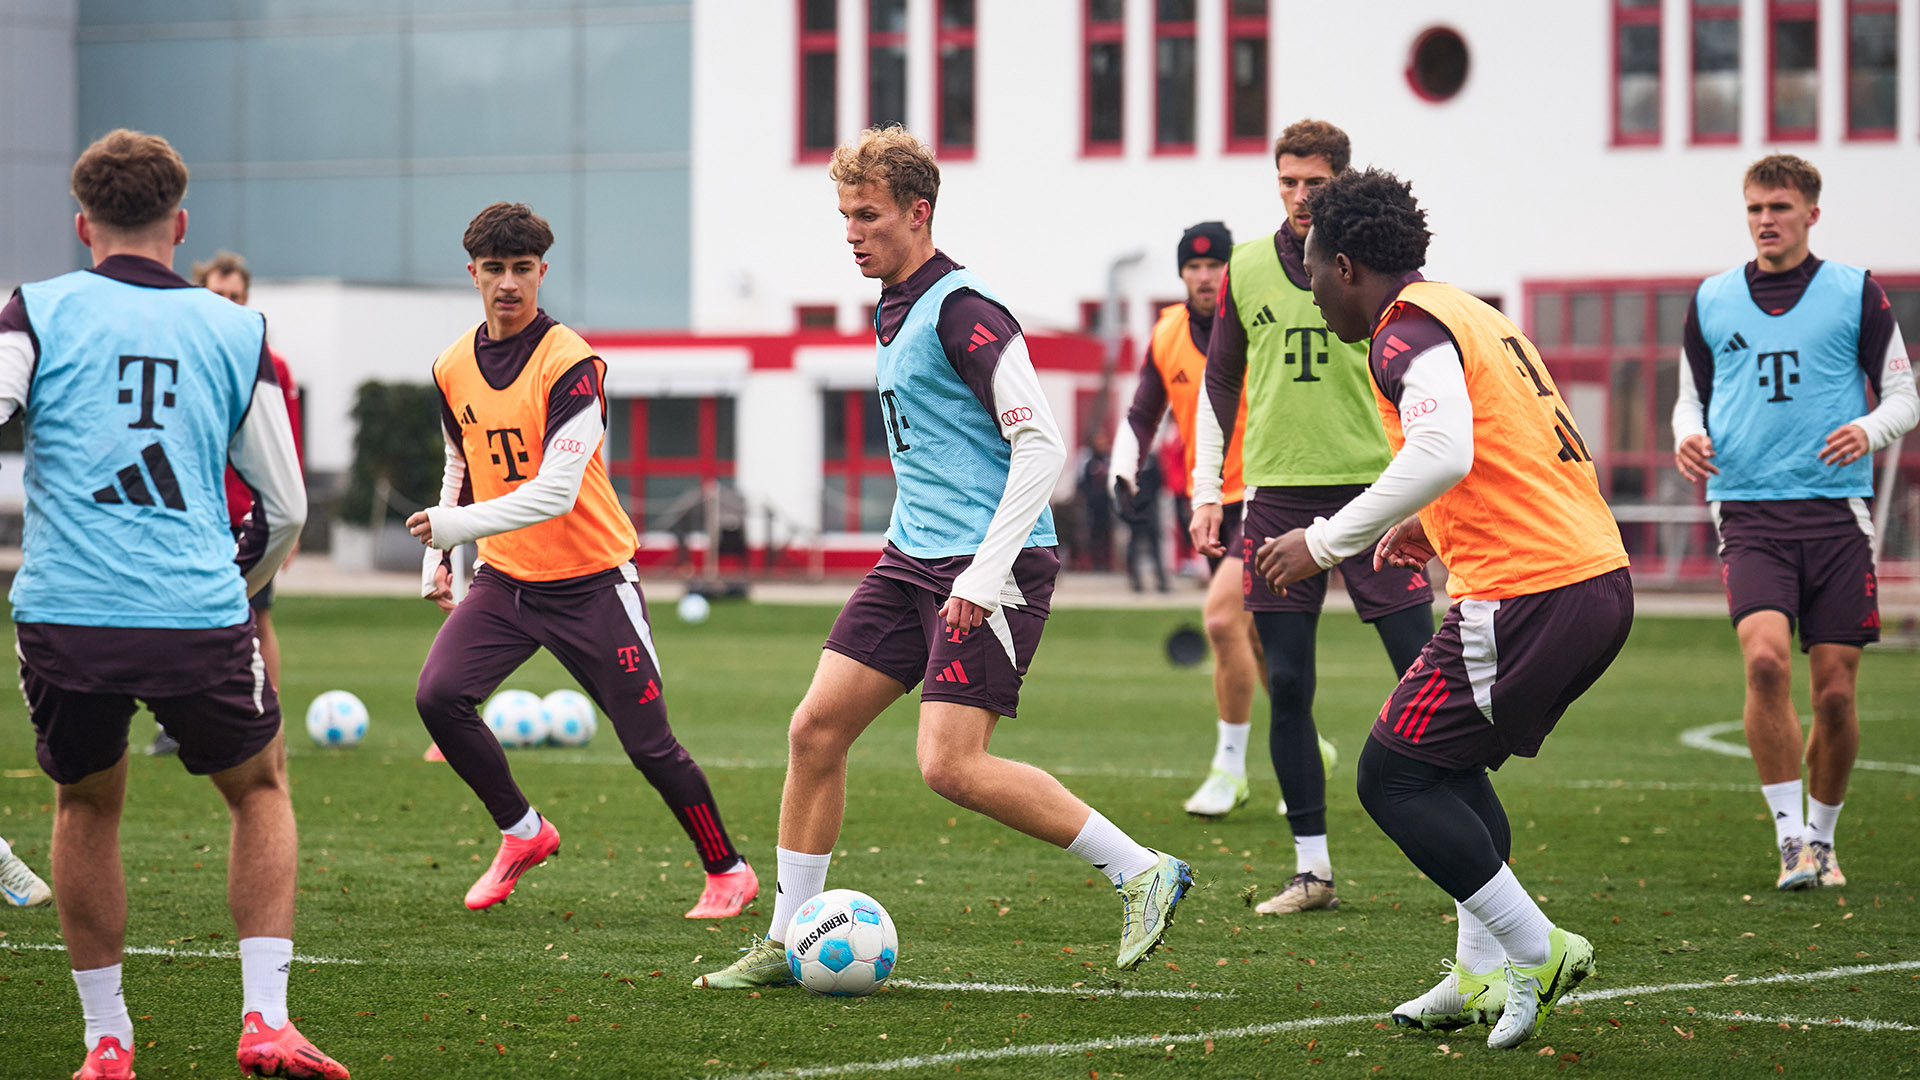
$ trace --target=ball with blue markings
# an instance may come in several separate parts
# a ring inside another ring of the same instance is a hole
[[[789,924],[786,937],[789,968],[797,980],[812,992],[833,996],[864,996],[877,990],[893,971],[899,954],[895,926],[885,909],[873,897],[850,889],[829,890],[804,902]]]
[[[597,713],[591,700],[580,691],[569,689],[561,689],[548,694],[542,700],[548,723],[548,740],[556,746],[574,747],[585,746],[597,732]]]
[[[524,690],[504,690],[495,694],[483,707],[482,716],[503,747],[527,747],[540,745],[547,739],[549,727],[546,710],[540,695]]]
[[[369,723],[369,713],[362,701],[355,695],[345,690],[332,690],[319,695],[310,704],[306,714],[307,731],[315,743],[322,746],[345,747],[357,745],[364,739]]]

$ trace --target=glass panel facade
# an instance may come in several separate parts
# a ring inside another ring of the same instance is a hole
[[[1775,132],[1810,132],[1818,126],[1817,22],[1810,19],[1790,19],[1775,22],[1772,28],[1774,57],[1772,77],[1772,124]]]
[[[1243,37],[1232,40],[1230,48],[1231,114],[1229,139],[1264,139],[1267,127],[1267,73],[1268,43],[1266,37]]]
[[[460,237],[473,212],[498,199],[528,202],[553,225],[557,240],[543,306],[556,317],[592,329],[683,327],[688,321],[691,5],[637,0],[80,0],[77,52],[77,139],[82,145],[115,126],[166,134],[194,172],[186,206],[193,219],[183,258],[203,258],[219,247],[241,251],[261,277],[335,277],[377,283],[466,284]],[[801,10],[832,28],[834,4],[807,0]],[[832,145],[832,96],[828,89],[825,143]]]
[[[1695,137],[1736,136],[1739,130],[1740,26],[1737,7],[1732,7],[1730,16],[1722,13],[1728,10],[1717,3],[1711,6],[1696,4],[1697,12],[1693,23],[1692,64],[1693,69],[1692,100],[1693,133]]]
[[[699,398],[661,398],[649,399],[647,422],[647,453],[650,458],[694,458],[699,456]]]
[[[1898,80],[1897,12],[1860,12],[1849,16],[1849,47],[1850,67],[1848,85],[1849,130],[1853,132],[1884,132],[1891,134],[1897,119]]]
[[[1636,24],[1619,26],[1617,87],[1618,133],[1623,136],[1657,135],[1660,128],[1659,102],[1660,62],[1660,27],[1656,25]]]
[[[1122,139],[1123,45],[1117,41],[1089,44],[1087,62],[1088,98],[1086,139],[1091,143],[1118,142]]]

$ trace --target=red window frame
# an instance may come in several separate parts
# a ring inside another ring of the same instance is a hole
[[[1766,92],[1768,141],[1812,141],[1818,139],[1820,67],[1820,6],[1817,0],[1768,0]],[[1814,68],[1815,102],[1813,126],[1804,128],[1784,128],[1778,125],[1776,116],[1777,30],[1779,24],[1790,21],[1811,21],[1814,28]]]
[[[944,160],[970,160],[974,157],[979,140],[980,117],[979,108],[977,23],[979,16],[979,4],[975,3],[973,12],[974,22],[964,27],[949,27],[946,20],[947,0],[938,0],[935,13],[935,59],[937,83],[934,96],[936,144],[937,155]],[[949,142],[945,111],[949,67],[948,50],[966,48],[971,50],[969,63],[973,101],[973,129],[970,143],[960,144]]]
[[[845,503],[842,519],[838,522],[825,521],[823,508],[822,531],[828,533],[850,533],[865,534],[871,532],[860,527],[860,489],[866,478],[876,476],[893,477],[890,458],[884,451],[877,456],[866,453],[865,444],[866,403],[868,397],[878,397],[875,390],[830,390],[825,392],[825,408],[842,410],[843,425],[842,456],[838,460],[822,457],[823,493],[825,477],[839,476],[845,479]]]
[[[1081,72],[1082,107],[1081,112],[1081,153],[1083,157],[1118,156],[1124,153],[1126,104],[1125,99],[1125,50],[1126,26],[1123,6],[1121,19],[1094,21],[1092,9],[1095,0],[1081,0],[1082,25]],[[1118,44],[1121,59],[1119,112],[1120,120],[1120,135],[1112,140],[1093,140],[1091,131],[1093,99],[1091,60],[1092,47],[1098,44]]]
[[[1737,144],[1740,139],[1740,122],[1737,114],[1734,131],[1722,133],[1701,133],[1698,127],[1694,82],[1700,73],[1695,66],[1695,47],[1700,25],[1705,22],[1730,21],[1735,25],[1737,38],[1740,31],[1741,7],[1739,0],[1715,0],[1710,4],[1694,4],[1689,8],[1688,29],[1689,38],[1687,91],[1689,140],[1694,145],[1718,145]],[[1746,59],[1743,55],[1736,70],[1737,75],[1743,75]]]
[[[807,61],[810,56],[821,54],[833,56],[836,83],[832,94],[834,111],[837,118],[838,100],[837,94],[839,33],[837,13],[834,30],[809,30],[806,21],[808,0],[795,0],[796,51],[795,98],[796,162],[826,161],[830,159],[834,146],[810,147],[806,144]]]
[[[876,124],[880,121],[874,114],[875,105],[874,96],[873,58],[876,51],[885,48],[898,48],[905,55],[907,36],[906,31],[874,31],[873,26],[874,8],[884,0],[865,0],[865,54],[867,58],[866,109],[869,125]],[[896,119],[901,123],[905,122],[908,103],[908,87],[903,83],[901,101],[901,116]]]
[[[1852,24],[1854,16],[1866,14],[1892,14],[1895,19],[1895,40],[1900,41],[1898,0],[1848,0],[1843,28],[1846,43],[1845,66],[1848,75],[1846,102],[1846,136],[1849,141],[1889,141],[1896,138],[1897,116],[1897,95],[1895,124],[1882,128],[1855,128],[1853,122],[1852,81],[1854,61]]]
[[[1267,4],[1269,11],[1256,15],[1234,13],[1232,0],[1226,0],[1226,29],[1222,69],[1223,95],[1223,146],[1226,153],[1264,153],[1269,148],[1265,128],[1270,124],[1272,103],[1270,91],[1272,58],[1270,29],[1271,3]],[[1258,38],[1267,48],[1267,77],[1260,89],[1266,116],[1260,136],[1236,136],[1233,58],[1236,43]]]
[[[1198,44],[1197,21],[1162,21],[1157,3],[1155,7],[1154,30],[1155,61],[1153,66],[1154,108],[1153,153],[1157,156],[1191,156],[1195,153],[1198,130]],[[1184,39],[1192,43],[1195,62],[1193,97],[1194,110],[1193,123],[1194,142],[1169,143],[1160,141],[1160,122],[1165,103],[1162,99],[1158,64],[1159,46],[1162,41]],[[1200,0],[1195,0],[1195,14],[1197,18]]]
[[[1664,110],[1657,108],[1655,125],[1650,132],[1624,132],[1621,127],[1621,31],[1625,26],[1652,25],[1664,36],[1662,5],[1630,6],[1626,0],[1614,0],[1610,68],[1612,83],[1609,93],[1611,118],[1612,144],[1620,147],[1658,145],[1662,139],[1664,124]],[[1661,48],[1656,71],[1656,101],[1664,104],[1664,48]]]
[[[606,467],[610,480],[627,480],[626,510],[640,532],[649,531],[645,503],[646,479],[656,476],[692,477],[703,483],[730,480],[735,476],[737,455],[737,413],[735,434],[736,442],[732,456],[723,459],[718,452],[718,396],[697,397],[697,453],[691,457],[651,457],[648,453],[648,414],[651,403],[658,398],[676,395],[657,395],[653,398],[636,398],[609,402],[609,409],[628,408],[628,441],[625,457],[613,458],[610,452]],[[635,515],[636,504],[641,512]]]

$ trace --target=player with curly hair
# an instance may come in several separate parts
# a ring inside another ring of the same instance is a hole
[[[1210,408],[1198,409],[1190,530],[1197,549],[1209,556],[1222,555],[1224,434],[1234,432],[1242,400],[1246,402],[1239,442],[1245,497],[1238,551],[1244,569],[1258,543],[1337,512],[1385,469],[1391,454],[1377,423],[1365,372],[1365,344],[1336,341],[1313,303],[1303,263],[1303,243],[1312,222],[1308,196],[1349,169],[1351,147],[1345,132],[1326,121],[1302,120],[1286,128],[1274,146],[1278,185],[1287,220],[1276,232],[1234,246],[1223,283],[1204,376]],[[1242,594],[1264,652],[1270,707],[1269,751],[1283,797],[1280,807],[1293,833],[1296,872],[1279,892],[1255,907],[1259,915],[1288,914],[1338,907],[1327,834],[1326,773],[1333,760],[1332,747],[1319,737],[1312,712],[1316,681],[1316,636],[1329,576],[1321,573],[1281,596],[1251,572],[1242,572]],[[1431,589],[1419,568],[1374,567],[1369,559],[1354,557],[1339,566],[1343,582],[1359,616],[1378,632],[1396,677],[1405,671],[1433,630]]]
[[[1370,549],[1376,565],[1422,566],[1434,556],[1447,566],[1453,606],[1380,712],[1358,763],[1358,795],[1369,813],[1419,869],[1457,900],[1458,938],[1452,969],[1435,988],[1393,1011],[1395,1023],[1432,1030],[1491,1022],[1490,1047],[1514,1047],[1535,1032],[1556,1001],[1594,969],[1592,943],[1551,923],[1510,869],[1511,829],[1487,773],[1513,756],[1533,757],[1562,714],[1608,667],[1631,631],[1633,604],[1628,559],[1585,444],[1534,345],[1498,311],[1454,286],[1422,279],[1429,233],[1410,186],[1389,173],[1370,170],[1333,181],[1313,196],[1305,265],[1326,325],[1345,342],[1372,338],[1367,360],[1379,414],[1395,456],[1377,480],[1335,514],[1265,543],[1253,563],[1276,593]]]

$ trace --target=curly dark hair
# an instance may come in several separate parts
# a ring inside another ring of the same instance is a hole
[[[477,260],[488,257],[501,258],[532,256],[543,258],[554,243],[554,236],[547,222],[524,203],[497,202],[486,207],[473,218],[463,235],[463,245],[470,258]]]
[[[1309,195],[1307,202],[1318,244],[1327,255],[1344,254],[1354,262],[1383,273],[1398,275],[1422,268],[1432,233],[1426,228],[1426,214],[1414,198],[1410,185],[1388,171],[1371,168],[1338,176]]]
[[[188,186],[188,169],[165,138],[127,129],[115,129],[91,144],[79,157],[71,172],[71,192],[93,224],[124,230],[141,229],[169,217],[179,207]]]

